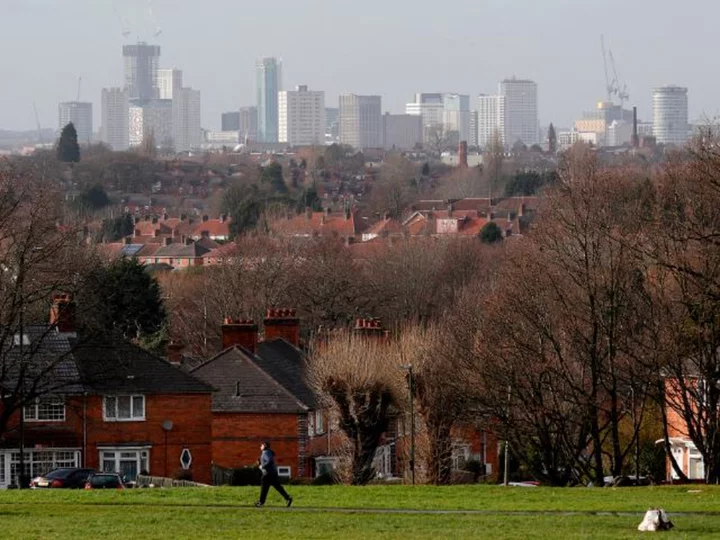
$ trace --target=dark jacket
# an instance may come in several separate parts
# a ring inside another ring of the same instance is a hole
[[[271,449],[267,448],[262,452],[260,459],[260,467],[262,471],[263,475],[277,475],[277,468],[275,462],[275,454]]]

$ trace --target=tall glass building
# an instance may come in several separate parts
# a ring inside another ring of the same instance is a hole
[[[158,98],[158,67],[161,47],[141,42],[135,45],[123,45],[123,55],[125,63],[125,89],[130,100],[149,100]]]
[[[273,57],[266,57],[258,60],[256,65],[257,97],[257,113],[258,117],[257,128],[259,142],[275,143],[279,140],[278,117],[278,93],[282,88],[282,63]]]

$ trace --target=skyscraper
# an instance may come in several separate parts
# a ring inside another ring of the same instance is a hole
[[[249,107],[241,107],[239,113],[239,133],[241,142],[250,141],[258,141],[258,111],[257,107],[251,106]]]
[[[356,149],[373,148],[381,148],[383,143],[382,136],[381,96],[374,96],[349,94],[339,96],[339,118],[340,140],[342,144],[349,145]]]
[[[482,94],[478,96],[477,113],[477,145],[483,149],[492,144],[496,136],[500,138],[500,142],[504,145],[506,141],[505,138],[505,97],[501,95],[488,95]]]
[[[461,141],[468,141],[470,138],[470,95],[447,93],[443,95],[443,115],[442,120],[445,134],[450,136],[454,145]]]
[[[506,79],[499,84],[499,94],[505,97],[505,133],[504,140],[506,145],[511,147],[519,141],[528,146],[539,143],[539,133],[537,97],[537,85],[534,81],[517,79],[513,77],[512,79]]]
[[[122,88],[106,88],[102,90],[101,99],[101,124],[100,139],[115,151],[123,151],[127,149],[129,145],[129,130],[128,126],[129,112],[129,107],[127,94]]]
[[[323,91],[309,91],[307,86],[298,86],[295,91],[280,91],[278,97],[278,112],[279,142],[285,143],[291,146],[304,146],[324,144],[325,138],[325,96]]]
[[[198,148],[202,142],[201,121],[201,92],[190,88],[182,88],[174,90],[172,102],[172,123],[173,145],[176,152],[187,152]]]
[[[152,100],[148,102],[136,101],[130,104],[128,117],[129,145],[135,147],[142,145],[146,137],[153,135],[156,147],[164,146],[168,147],[173,144],[172,116],[173,116],[172,100]]]
[[[443,123],[444,101],[442,93],[416,93],[414,97],[414,101],[406,104],[405,112],[409,115],[422,116],[423,132],[423,140],[428,141],[436,133],[443,130]]]
[[[273,57],[265,57],[258,60],[256,66],[257,106],[258,122],[257,120],[258,140],[265,143],[275,143],[279,141],[278,124],[278,93],[282,88],[282,63]]]
[[[147,100],[159,98],[158,85],[158,68],[160,53],[160,46],[150,45],[143,42],[135,45],[123,45],[123,54],[125,62],[125,88],[128,93],[128,100]]]
[[[240,111],[232,111],[228,112],[222,113],[221,118],[221,131],[225,132],[228,131],[240,131]]]
[[[688,138],[688,88],[670,85],[656,88],[653,91],[653,133],[658,144],[670,144],[681,145],[687,142]]]
[[[183,74],[182,70],[176,69],[159,69],[157,78],[158,94],[159,99],[173,99],[174,91],[183,87]]]
[[[92,103],[72,101],[73,102],[64,102],[59,104],[59,111],[58,130],[61,131],[68,123],[72,122],[77,132],[78,144],[89,144],[92,139],[93,128]]]

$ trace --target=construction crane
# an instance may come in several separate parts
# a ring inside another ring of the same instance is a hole
[[[118,11],[117,7],[115,2],[113,2],[113,9],[120,23],[121,27],[121,34],[124,39],[127,39],[131,33],[129,29],[129,25],[127,19],[123,19]]]
[[[607,102],[613,102],[613,96],[616,92],[614,81],[611,81],[610,79],[607,62],[607,51],[605,45],[604,35],[601,35],[601,46],[603,58],[604,69],[606,85]]]
[[[33,107],[38,133],[39,140],[41,145],[44,145],[44,142],[42,134],[42,130],[36,105],[34,101],[33,103]]]
[[[76,98],[77,103],[78,102],[80,101],[81,91],[81,85],[82,77],[78,77],[77,100]]]
[[[154,33],[154,37],[159,37],[162,33],[162,29],[156,24],[155,23],[155,19],[152,8],[151,0],[148,0],[148,12],[149,18],[151,25],[155,25]]]
[[[615,93],[620,103],[621,109],[624,107],[624,103],[629,99],[629,95],[627,91],[627,86],[625,83],[621,83],[617,73],[614,57],[610,49],[609,54],[610,60],[613,72],[615,88]]]

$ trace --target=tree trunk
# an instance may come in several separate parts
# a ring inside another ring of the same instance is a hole
[[[429,453],[427,465],[429,483],[436,485],[446,485],[451,483],[452,477],[452,450],[451,423],[439,423],[435,425],[428,424],[429,440]]]

